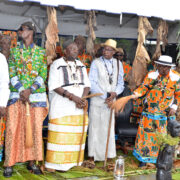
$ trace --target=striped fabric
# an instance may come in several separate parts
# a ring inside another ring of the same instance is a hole
[[[80,143],[83,134],[83,139],[83,140],[81,148],[80,166],[84,158],[84,151],[85,145],[86,135],[88,124],[88,118],[86,115],[85,120],[85,131],[82,135],[83,129],[83,115],[73,115],[71,116],[66,116],[59,118],[50,120],[48,126],[48,138],[47,149],[46,160],[45,164],[46,168],[50,168],[53,169],[66,171],[73,167],[77,165],[77,163],[79,155],[80,147]]]

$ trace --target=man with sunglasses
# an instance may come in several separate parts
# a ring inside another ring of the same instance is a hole
[[[12,48],[10,52],[9,63],[10,85],[10,97],[8,103],[8,114],[6,124],[5,152],[5,158],[4,167],[5,165],[4,176],[7,177],[11,177],[13,172],[13,166],[18,162],[24,162],[29,161],[27,168],[29,170],[35,174],[41,174],[39,167],[35,165],[34,161],[42,161],[43,154],[42,149],[42,123],[47,115],[46,93],[45,82],[47,75],[47,63],[44,49],[38,46],[34,42],[34,38],[36,31],[35,25],[31,22],[24,22],[18,30],[18,34],[22,37],[22,43],[18,47]],[[31,118],[30,122],[31,124],[33,145],[29,147],[27,145],[25,142],[28,135],[26,132],[27,114]],[[29,103],[29,114],[26,109]]]
[[[115,99],[117,95],[121,93],[124,90],[123,71],[122,63],[114,58],[113,57],[116,51],[116,46],[117,42],[109,38],[102,46],[104,47],[103,51],[103,55],[99,58],[96,59],[92,62],[90,70],[89,77],[91,84],[91,93],[102,93],[102,95],[98,97],[94,97],[91,99],[89,116],[90,122],[89,126],[88,145],[88,155],[90,158],[90,160],[99,161],[105,161],[105,154],[107,138],[107,134],[109,125],[110,113],[110,107],[112,103]],[[110,159],[116,156],[115,140],[114,123],[114,115],[113,113],[110,135],[108,154],[107,157]]]

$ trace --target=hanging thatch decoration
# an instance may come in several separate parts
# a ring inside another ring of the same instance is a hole
[[[151,61],[149,56],[144,46],[145,39],[147,35],[148,34],[153,32],[153,29],[150,23],[146,17],[139,17],[138,28],[138,45],[136,50],[135,59],[134,58],[132,69],[127,76],[127,80],[129,84],[129,87],[133,90],[139,86],[143,81],[147,73],[147,63],[149,63]]]
[[[96,16],[95,11],[91,10],[92,11],[86,11],[85,14],[85,19],[87,23],[86,29],[86,33],[88,36],[88,38],[86,44],[86,49],[87,53],[93,56],[94,54],[94,42],[96,38],[95,32],[94,32],[97,28]]]
[[[179,52],[178,51],[176,62],[177,65],[176,70],[177,71],[180,73],[180,29],[177,34],[177,39],[179,40],[178,43],[177,48]]]
[[[167,25],[166,21],[162,20],[160,20],[157,31],[157,40],[156,49],[154,54],[152,58],[153,61],[157,60],[161,55],[161,47],[160,45],[162,41],[163,44],[162,45],[163,51],[165,51],[165,47],[168,42],[167,36],[168,34],[168,23]]]
[[[58,28],[56,12],[55,8],[51,7],[47,7],[48,23],[46,30],[46,36],[47,38],[45,46],[46,48],[47,60],[48,64],[51,64],[52,62],[56,57],[56,53],[55,51],[56,47],[56,43],[59,42],[58,32],[59,32]]]

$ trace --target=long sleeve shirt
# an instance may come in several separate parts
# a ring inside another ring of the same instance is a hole
[[[0,53],[0,107],[6,107],[7,105],[7,104],[9,97],[10,92],[9,87],[9,76],[8,65],[6,59],[4,55]]]
[[[10,85],[10,91],[11,89],[10,98],[8,105],[14,104],[19,98],[20,96],[20,92],[24,90],[29,88],[33,88],[33,93],[31,93],[29,99],[31,103],[31,106],[36,107],[45,107],[47,106],[46,101],[46,92],[45,81],[47,77],[47,63],[46,59],[45,50],[42,48],[34,44],[31,44],[27,49],[24,44],[21,44],[21,45],[11,49],[10,57],[9,58],[9,63]],[[37,85],[37,88],[35,89],[33,85]]]
[[[91,93],[103,93],[103,96],[102,94],[101,98],[106,99],[107,97],[107,91],[105,94],[104,92],[100,87],[98,83],[98,77],[100,72],[98,70],[95,63],[94,62],[93,60],[90,68],[89,77],[91,84]],[[117,95],[123,92],[124,88],[124,84],[123,75],[124,77],[123,67],[121,62],[119,62],[119,72],[118,76],[117,85],[115,91]],[[102,59],[102,57],[100,57],[100,60],[104,63],[105,63],[108,70],[109,74],[112,74],[113,68],[113,59],[108,60],[106,59]]]
[[[169,74],[165,77],[161,76],[158,71],[152,71],[148,73],[144,80],[144,82],[133,92],[140,94],[142,96],[146,95],[145,101],[144,110],[145,111],[152,113],[158,113],[165,114],[165,111],[169,109],[170,108],[177,110],[177,108],[180,103],[180,76],[176,71],[172,70],[170,70]]]

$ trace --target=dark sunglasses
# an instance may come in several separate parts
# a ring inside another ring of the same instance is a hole
[[[115,56],[125,56],[122,54],[115,54]]]
[[[28,27],[25,28],[21,27],[17,30],[20,31],[29,30],[33,30]]]

